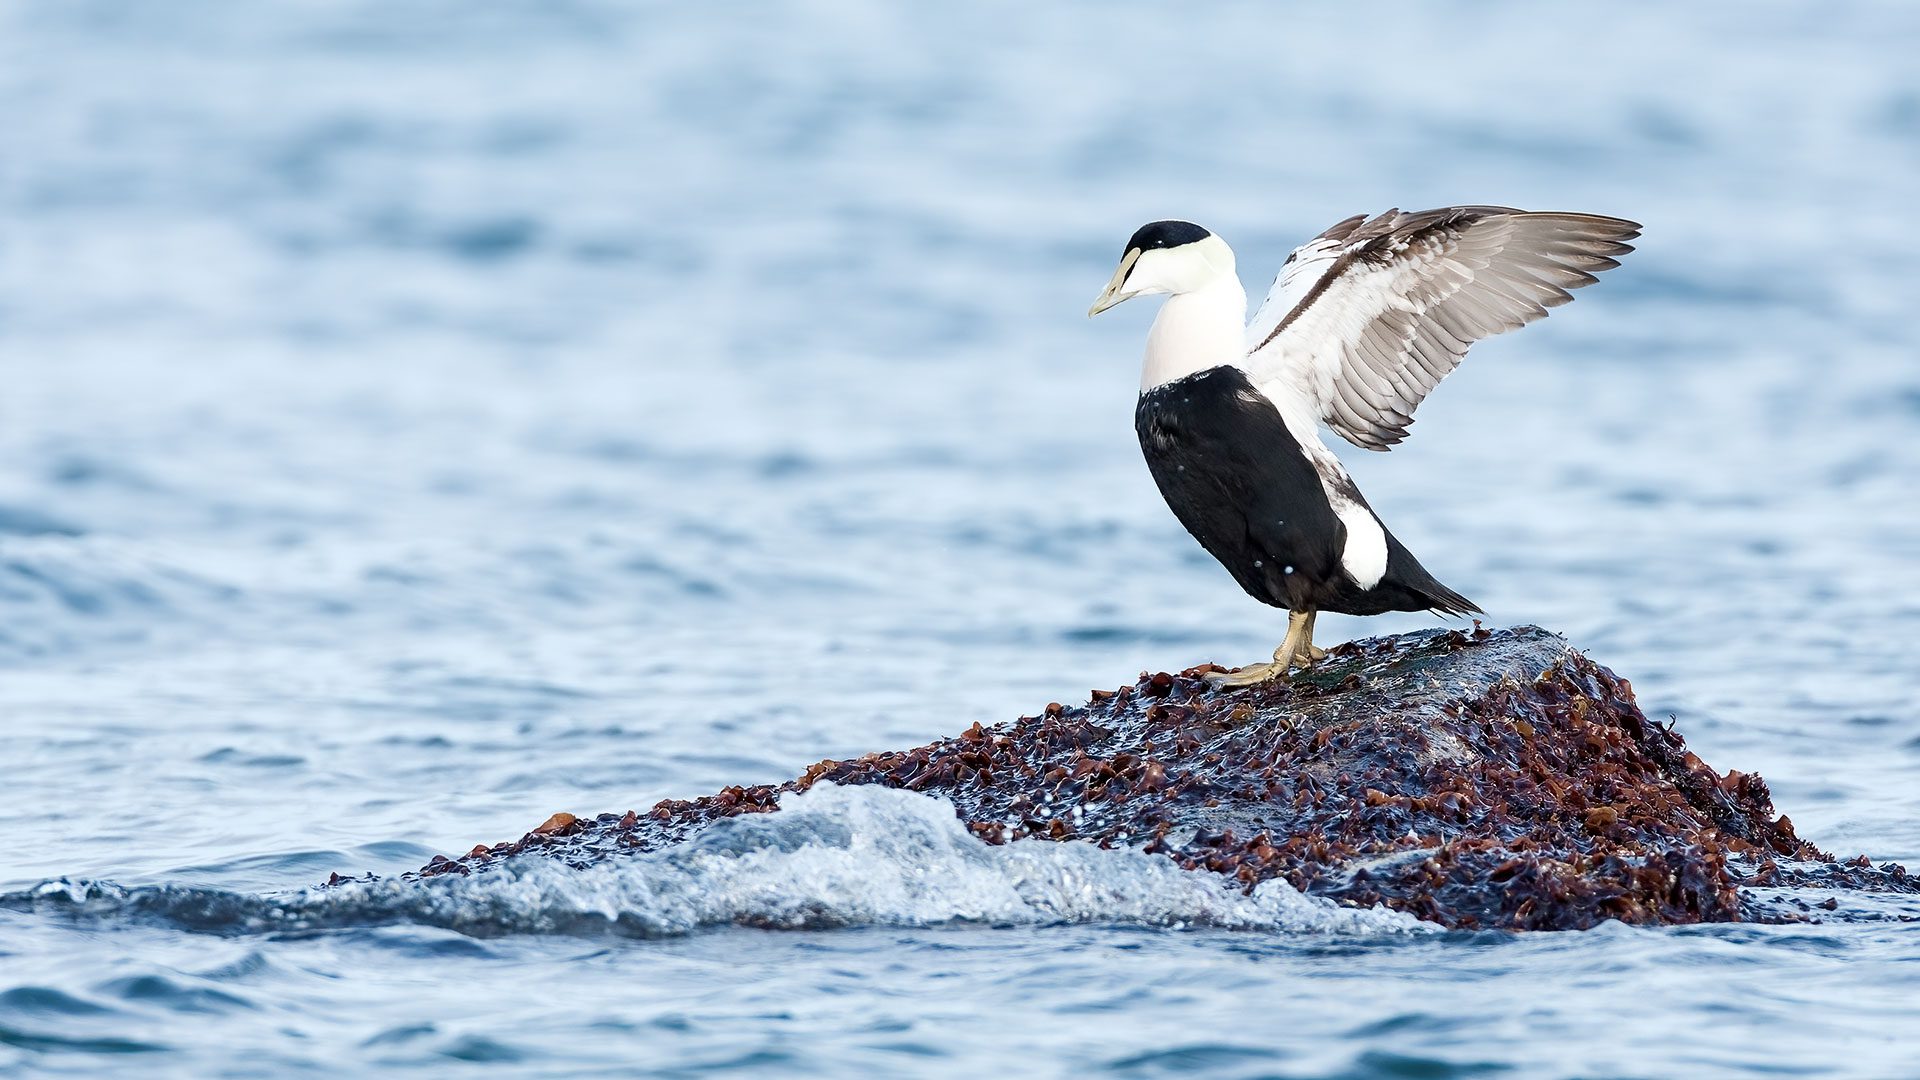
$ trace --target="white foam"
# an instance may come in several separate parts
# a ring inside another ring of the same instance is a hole
[[[1087,923],[1308,932],[1404,932],[1431,929],[1413,918],[1381,909],[1359,910],[1304,896],[1281,881],[1264,882],[1248,895],[1215,875],[1181,870],[1163,855],[1100,848],[1090,843],[1029,841],[991,847],[969,834],[946,801],[872,786],[822,786],[783,798],[781,812],[722,820],[688,844],[578,869],[533,856],[508,860],[473,875],[356,883],[264,897],[166,886],[131,890],[97,883],[51,882],[7,900],[102,917],[146,916],[195,929],[237,933],[417,921],[477,934],[611,932],[642,936],[669,935],[729,924],[790,928],[884,925]]]

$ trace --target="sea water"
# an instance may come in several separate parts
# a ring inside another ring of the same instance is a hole
[[[322,1074],[1520,1076],[1920,1076],[1920,928],[1902,922],[1466,935],[1302,898],[1276,882],[1244,895],[1140,852],[975,843],[934,799],[828,788],[686,846],[579,872],[541,863],[476,880],[395,881],[431,857],[516,837],[560,809],[587,816],[794,774],[814,760],[913,745],[1194,662],[1262,659],[1284,628],[1189,540],[1160,503],[1133,444],[1130,410],[1151,300],[1081,317],[1140,222],[1190,217],[1227,238],[1257,299],[1291,246],[1350,213],[1474,201],[1619,214],[1646,223],[1639,251],[1547,323],[1478,347],[1392,455],[1344,454],[1395,534],[1497,622],[1548,625],[1617,671],[1715,767],[1761,771],[1802,834],[1834,852],[1920,862],[1920,411],[1912,215],[1920,157],[1920,10],[1907,5],[1343,5],[703,4],[26,1],[0,4],[0,1074],[194,1076]],[[1328,641],[1429,621],[1322,619]]]

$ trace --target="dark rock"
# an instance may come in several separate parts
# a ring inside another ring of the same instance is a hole
[[[825,781],[904,788],[948,799],[974,834],[987,843],[1080,839],[1162,853],[1187,869],[1221,874],[1247,886],[1280,876],[1302,891],[1354,906],[1381,904],[1452,928],[1579,929],[1609,919],[1640,924],[1805,920],[1813,908],[1795,889],[1917,891],[1903,868],[1838,861],[1797,837],[1756,774],[1714,771],[1687,750],[1679,735],[1642,715],[1626,682],[1541,629],[1476,630],[1440,631],[1351,642],[1290,683],[1211,693],[1198,677],[1212,668],[1144,675],[1134,686],[1094,694],[1086,707],[1049,706],[1040,714],[910,750],[818,763],[787,784],[727,788],[716,794],[588,821],[560,814],[518,841],[427,865],[419,874],[469,873],[503,857],[545,857],[580,866],[684,841],[720,817],[776,811],[779,795]]]

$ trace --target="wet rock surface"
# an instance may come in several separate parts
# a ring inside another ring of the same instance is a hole
[[[1643,716],[1627,683],[1543,629],[1436,631],[1350,642],[1292,682],[1215,693],[1200,681],[1207,668],[1150,675],[1080,706],[1049,705],[1042,713],[908,750],[817,763],[786,784],[743,787],[590,819],[559,812],[522,838],[431,862],[420,875],[483,873],[506,859],[543,858],[584,866],[685,841],[722,817],[778,811],[779,796],[820,783],[884,785],[945,797],[984,843],[1081,840],[1163,854],[1189,870],[1224,875],[1248,887],[1279,876],[1303,892],[1359,907],[1378,904],[1454,928],[1571,929],[1612,919],[1641,924],[1846,918],[1856,895],[1916,892],[1916,882],[1901,867],[1835,859],[1797,836],[1756,774],[1714,771],[1687,750],[1678,733]]]

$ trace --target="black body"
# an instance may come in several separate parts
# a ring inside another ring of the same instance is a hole
[[[1238,368],[1223,365],[1142,392],[1136,408],[1136,428],[1145,458],[1164,499],[1185,527],[1255,599],[1293,611],[1330,611],[1355,615],[1434,609],[1454,615],[1480,611],[1478,606],[1436,581],[1387,530],[1387,571],[1371,589],[1361,589],[1340,565],[1347,531],[1332,508],[1319,475],[1278,412]],[[1343,494],[1364,506],[1364,500],[1342,475]]]

